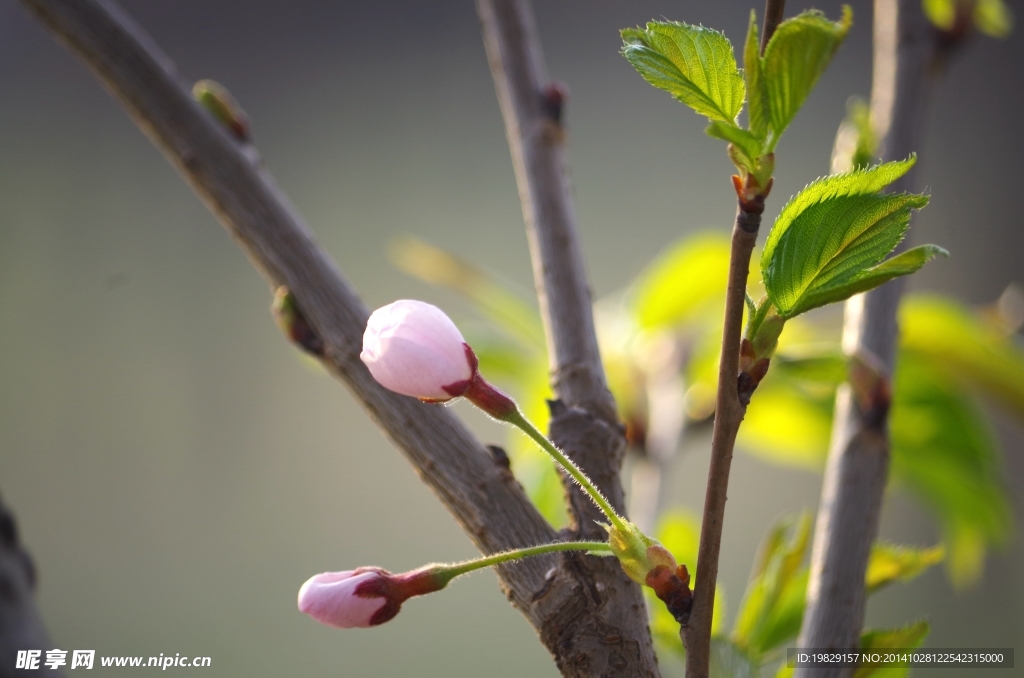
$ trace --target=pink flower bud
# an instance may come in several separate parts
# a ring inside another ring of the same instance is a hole
[[[298,609],[320,623],[339,628],[364,628],[378,625],[390,620],[400,611],[402,603],[410,597],[440,590],[446,586],[450,577],[445,577],[443,572],[431,567],[396,575],[375,567],[362,567],[352,571],[321,573],[307,580],[300,589],[298,596]]]
[[[376,380],[391,391],[429,401],[442,402],[461,395],[469,386],[476,372],[476,360],[457,327],[440,309],[424,302],[412,300],[400,300],[376,310],[370,316],[363,338],[363,347],[360,357]]]
[[[429,402],[443,402],[462,396],[493,417],[503,421],[518,412],[515,402],[483,379],[479,372],[476,356],[452,321],[438,308],[424,302],[412,300],[400,300],[374,311],[369,318],[363,338],[363,347],[360,357],[376,381],[390,390]]]
[[[306,581],[300,589],[298,596],[298,609],[323,624],[340,628],[368,627],[374,625],[374,618],[387,603],[387,599],[378,595],[357,592],[362,585],[373,582],[380,577],[375,571],[368,571],[358,574],[353,571],[320,573]]]

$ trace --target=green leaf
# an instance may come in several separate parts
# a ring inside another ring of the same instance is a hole
[[[651,84],[668,92],[698,113],[711,119],[733,124],[742,106],[745,96],[743,79],[737,67],[731,44],[723,34],[707,28],[676,22],[652,22],[647,23],[646,29],[624,29],[621,33],[624,44],[622,53],[643,77]]]
[[[872,593],[895,581],[906,582],[915,578],[932,566],[942,561],[945,556],[945,550],[942,545],[921,549],[878,542],[873,545],[866,575],[866,586],[868,593]]]
[[[915,649],[920,646],[930,630],[928,621],[922,620],[901,628],[882,630],[868,630],[863,632],[861,638],[861,650],[866,651],[876,651],[881,652],[894,649]],[[865,666],[857,669],[853,674],[853,678],[903,678],[908,675],[909,669],[905,667],[895,666],[873,667]]]
[[[756,11],[751,10],[747,36],[744,48],[744,75],[746,84],[748,103],[748,126],[751,133],[754,137],[762,141],[766,141],[769,125],[769,107],[763,72],[763,63],[761,58]]]
[[[795,593],[797,599],[806,587],[806,578],[801,585],[800,567],[807,550],[811,523],[810,514],[804,512],[795,524],[782,524],[775,526],[766,539],[759,556],[754,576],[748,588],[733,630],[732,637],[738,647],[755,659],[800,630],[798,618],[794,628],[788,604],[786,614],[780,614],[777,608],[780,601],[788,591],[791,599]],[[782,537],[788,531],[789,539]]]
[[[761,259],[761,267],[767,292],[781,317],[788,318],[835,299],[847,291],[869,283],[880,284],[885,278],[903,274],[919,256],[933,251],[925,250],[877,271],[871,271],[902,239],[909,223],[910,209],[924,207],[928,197],[913,194],[881,195],[876,192],[902,175],[915,163],[912,157],[908,160],[832,176],[815,181],[798,194],[783,208],[767,240]]]
[[[728,237],[711,232],[683,238],[658,256],[640,275],[635,283],[631,306],[638,325],[645,329],[675,327],[690,319],[708,306],[709,302],[720,303],[724,297],[728,272],[730,245]]]
[[[935,245],[923,245],[911,249],[851,277],[834,282],[815,285],[813,289],[808,291],[794,313],[799,313],[833,303],[844,301],[854,295],[875,288],[894,278],[914,273],[930,260],[937,256],[948,256],[948,251]]]
[[[780,24],[766,47],[763,59],[763,75],[766,87],[770,121],[776,143],[804,102],[847,34],[852,21],[852,12],[848,6],[844,6],[840,22],[831,22],[822,13],[813,10],[805,12]]]
[[[746,162],[746,169],[753,174],[757,168],[757,160],[761,154],[761,141],[751,133],[736,126],[718,121],[714,121],[706,128],[706,132],[709,136],[727,141],[736,146],[742,153]]]
[[[935,366],[935,362],[911,349],[903,348],[898,356],[890,425],[892,445],[892,476],[921,499],[939,519],[947,552],[947,570],[954,585],[962,587],[975,581],[980,574],[987,546],[1003,544],[1012,531],[1011,511],[998,460],[996,443],[988,424],[966,391]]]

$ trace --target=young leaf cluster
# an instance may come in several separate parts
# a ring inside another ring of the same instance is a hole
[[[620,31],[624,42],[622,53],[646,80],[709,119],[708,135],[730,142],[729,153],[744,179],[751,176],[758,187],[766,187],[774,168],[774,150],[780,138],[804,102],[847,34],[853,17],[849,7],[844,7],[840,22],[833,22],[817,11],[808,11],[781,23],[761,55],[756,17],[752,11],[743,57],[743,70],[738,67],[732,45],[723,34],[713,30],[680,22],[652,21],[644,28],[630,28]],[[748,105],[748,126],[744,129],[737,121],[745,99]]]

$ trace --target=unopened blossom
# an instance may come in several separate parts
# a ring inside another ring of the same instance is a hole
[[[457,396],[459,385],[467,386],[474,375],[476,362],[459,330],[443,311],[430,304],[414,300],[399,300],[374,311],[369,318],[363,338],[363,347],[360,357],[377,381],[392,391],[422,399],[441,402]]]
[[[447,584],[448,579],[427,568],[397,575],[376,567],[365,567],[349,571],[321,573],[307,580],[298,591],[298,609],[323,624],[339,628],[363,628],[379,625],[392,619],[400,610],[402,603],[410,597],[440,590]]]
[[[363,338],[363,346],[360,357],[376,381],[390,390],[430,402],[444,402],[462,395],[492,416],[502,420],[517,410],[514,402],[483,379],[478,370],[478,359],[457,328],[444,312],[429,303],[413,300],[399,300],[374,311],[369,318]]]

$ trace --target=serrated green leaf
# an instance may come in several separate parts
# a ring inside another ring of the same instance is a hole
[[[804,102],[845,37],[852,22],[852,12],[848,6],[844,6],[840,22],[833,22],[817,11],[807,11],[780,24],[766,47],[763,59],[763,74],[767,95],[769,119],[773,130],[775,142],[781,136]]]
[[[905,161],[885,164],[866,170],[858,170],[817,180],[800,192],[783,208],[767,240],[761,259],[761,269],[769,296],[783,318],[790,318],[835,295],[835,290],[854,283],[870,269],[878,265],[903,237],[909,222],[909,210],[927,205],[927,197],[913,194],[881,195],[876,192],[906,172],[914,162],[913,157]]]
[[[868,593],[873,593],[893,582],[906,582],[915,578],[932,566],[941,562],[945,556],[945,548],[941,545],[923,549],[878,542],[872,548],[866,575],[866,588]]]
[[[875,288],[895,278],[914,273],[936,256],[948,256],[948,251],[935,245],[923,245],[911,249],[866,270],[852,277],[817,285],[809,289],[793,313],[800,313],[829,304],[844,301],[852,296]]]
[[[934,361],[905,347],[898,356],[890,425],[892,445],[892,477],[920,498],[938,518],[947,550],[947,570],[954,585],[961,587],[977,580],[987,546],[1003,544],[1012,530],[1012,521],[1007,494],[998,462],[996,442],[988,424],[964,389],[935,368]]]
[[[621,32],[624,43],[622,53],[643,77],[651,84],[670,93],[677,99],[711,120],[733,123],[742,107],[745,95],[743,78],[737,67],[731,44],[723,34],[707,28],[676,22],[651,21],[644,29],[626,29]]]
[[[900,628],[884,630],[867,630],[862,633],[861,640],[861,647],[862,651],[881,652],[893,649],[915,649],[921,645],[930,630],[930,625],[925,619]],[[909,668],[896,666],[885,666],[877,667],[863,666],[854,671],[852,678],[903,678],[909,674]]]
[[[638,325],[645,329],[675,327],[691,318],[712,302],[718,303],[724,296],[728,272],[730,246],[728,238],[721,234],[708,232],[682,239],[663,252],[638,276],[632,297],[631,307]]]
[[[773,255],[779,240],[790,227],[795,218],[812,205],[840,197],[871,194],[877,192],[906,174],[916,162],[916,156],[911,156],[906,160],[890,162],[865,169],[856,169],[850,172],[822,177],[809,184],[799,192],[784,206],[774,224],[765,244],[761,259],[762,273]]]
[[[767,139],[769,124],[769,108],[763,72],[763,62],[761,58],[756,11],[751,10],[747,36],[744,48],[744,73],[748,102],[748,127],[753,136],[763,142]]]

